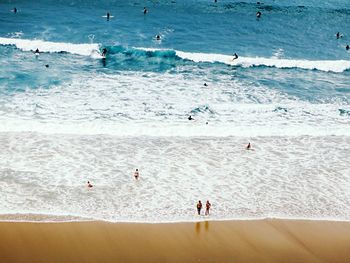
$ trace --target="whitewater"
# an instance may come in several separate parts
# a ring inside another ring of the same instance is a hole
[[[287,3],[221,1],[209,3],[201,0],[153,2],[147,6],[149,13],[143,15],[143,2],[77,1],[47,1],[32,3],[16,2],[18,13],[11,12],[13,3],[0,3],[0,192],[0,221],[66,221],[103,220],[113,222],[174,222],[212,220],[279,218],[335,220],[350,220],[350,168],[348,160],[350,148],[350,53],[344,48],[349,42],[349,14],[346,1],[291,1]],[[197,216],[195,207],[198,200],[212,202],[211,216]],[[133,176],[135,169],[140,170],[140,180],[135,180]],[[109,21],[102,17],[107,12],[115,17]],[[100,55],[105,47],[107,51],[106,58]],[[263,12],[259,20],[255,15],[257,11]],[[336,39],[335,34],[339,31],[343,37]],[[87,189],[87,180],[95,186]],[[252,150],[245,149],[249,142]],[[40,55],[33,55],[38,48]],[[235,52],[239,58],[232,59]]]

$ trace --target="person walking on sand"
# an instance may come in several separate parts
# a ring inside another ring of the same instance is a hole
[[[200,215],[202,207],[202,204],[200,200],[199,200],[197,204],[197,209],[198,215]]]
[[[137,181],[139,177],[139,172],[137,168],[135,172],[134,171],[134,176]]]
[[[205,215],[209,215],[209,211],[211,206],[211,204],[208,199],[206,202],[206,208]]]

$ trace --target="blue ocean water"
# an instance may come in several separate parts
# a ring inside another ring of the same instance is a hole
[[[308,1],[304,0],[276,1],[189,0],[145,1],[48,0],[28,1],[0,1],[0,179],[2,214],[32,213],[79,216],[117,221],[154,221],[193,220],[192,211],[188,204],[205,194],[223,205],[217,208],[216,219],[270,217],[336,218],[350,219],[349,189],[350,181],[346,155],[349,149],[350,123],[350,51],[345,48],[350,42],[350,11],[348,0]],[[116,182],[121,189],[117,198],[128,204],[133,195],[139,195],[148,200],[142,210],[139,203],[127,207],[113,199]],[[231,149],[248,141],[260,142],[253,156]],[[144,185],[129,183],[130,175],[135,167],[141,167],[141,177],[151,176]],[[86,178],[100,184],[102,191],[91,193],[79,188]],[[169,199],[180,206],[186,214],[178,215],[178,208],[168,201],[169,193],[175,194]],[[221,173],[233,175],[224,182],[219,180]],[[90,201],[102,205],[95,210],[88,205]],[[87,199],[82,203],[77,202],[77,193]],[[103,48],[107,49],[106,59],[100,55]],[[263,14],[260,18],[255,17],[258,10]],[[233,53],[238,53],[238,59],[233,60]],[[229,201],[233,198],[238,199],[234,205]],[[108,11],[112,16],[109,20],[105,17]],[[41,53],[37,56],[33,53],[37,48]],[[195,121],[187,121],[190,114]],[[334,205],[329,210],[329,199]],[[198,193],[193,183],[201,189]],[[146,212],[153,211],[153,217]]]

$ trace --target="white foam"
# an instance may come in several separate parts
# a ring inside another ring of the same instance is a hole
[[[0,133],[0,214],[33,214],[66,216],[63,220],[97,219],[118,222],[165,222],[232,219],[287,218],[329,219],[350,220],[349,166],[347,156],[350,149],[350,137],[338,137],[334,136],[320,137],[301,136],[297,137],[263,137],[249,138],[254,150],[248,151],[244,149],[248,139],[238,137],[217,138],[135,137],[119,137],[98,135],[90,136],[53,135],[33,133]],[[199,199],[212,201],[211,217],[196,216],[195,204]],[[140,170],[140,180],[135,182],[132,174],[136,167]],[[3,216],[0,220],[20,220],[23,216]],[[95,186],[90,190],[86,186],[87,179]],[[37,216],[26,216],[27,220],[35,220]],[[50,220],[50,218],[39,216],[39,220]]]
[[[99,51],[99,44],[78,44],[59,42],[52,42],[40,40],[33,40],[13,38],[0,38],[0,45],[15,45],[19,49],[26,51],[34,51],[38,48],[40,52],[66,52],[79,55],[86,56],[92,56],[100,59],[101,56],[98,57]]]
[[[350,61],[346,60],[302,60],[288,59],[274,58],[252,57],[239,57],[238,59],[232,60],[233,56],[219,54],[201,53],[192,53],[188,52],[176,51],[176,54],[183,59],[187,59],[196,62],[217,62],[224,63],[230,65],[235,65],[245,67],[260,66],[264,66],[280,68],[292,68],[309,69],[311,70],[315,69],[323,71],[342,72],[350,68]]]

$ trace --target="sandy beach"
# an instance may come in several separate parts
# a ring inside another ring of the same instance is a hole
[[[4,222],[0,223],[0,252],[1,262],[15,263],[20,262],[93,262],[334,262],[349,262],[350,254],[350,222],[308,221],[284,220],[260,220],[256,221],[237,221],[157,224],[88,222],[50,223]]]

